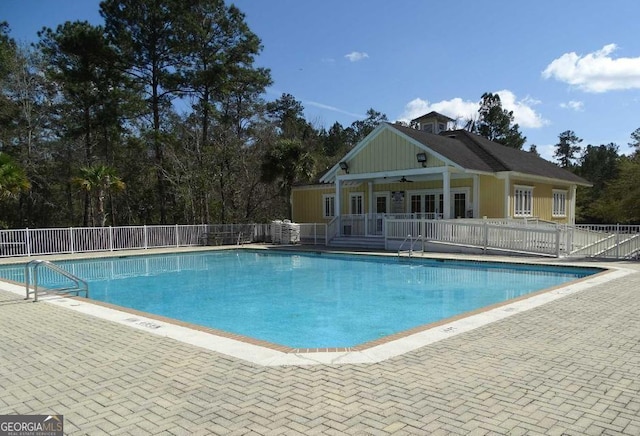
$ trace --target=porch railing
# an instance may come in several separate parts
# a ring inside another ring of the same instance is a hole
[[[395,220],[391,219],[386,222],[387,229],[386,240],[401,240],[408,234],[422,234],[427,242],[436,242],[469,246],[480,248],[484,251],[495,249],[555,256],[559,256],[567,250],[559,228],[555,229],[536,227],[511,226],[492,224],[478,220],[474,222],[467,220]]]
[[[330,225],[330,227],[335,220],[336,224],[335,234],[331,237],[339,236],[350,237],[384,236],[386,232],[385,229],[385,223],[390,219],[423,220],[429,220],[442,219],[442,214],[430,213],[405,213],[397,214],[375,213],[373,214],[349,214],[334,218]]]

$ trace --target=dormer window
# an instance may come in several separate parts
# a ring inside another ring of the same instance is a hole
[[[449,123],[456,121],[451,118],[433,111],[412,120],[411,119],[411,124],[420,130],[428,133],[437,134],[447,130]]]
[[[421,127],[422,130],[428,133],[433,133],[433,124],[431,123],[424,123],[426,124],[422,124]]]

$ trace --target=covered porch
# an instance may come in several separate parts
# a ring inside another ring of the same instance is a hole
[[[410,169],[363,174],[349,174],[347,166],[343,165],[343,174],[337,174],[334,180],[333,204],[334,204],[333,218],[329,224],[332,235],[340,237],[382,237],[385,233],[385,222],[390,219],[432,220],[479,217],[480,179],[478,174],[470,174],[461,169],[448,166]]]

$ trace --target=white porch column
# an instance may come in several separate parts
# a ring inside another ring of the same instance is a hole
[[[504,180],[504,218],[508,219],[508,218],[512,217],[510,215],[510,179],[508,174],[507,174]]]
[[[577,187],[576,185],[572,185],[570,189],[570,196],[569,203],[570,201],[569,220],[569,224],[574,225],[575,225],[576,202],[576,197]]]
[[[450,207],[451,208],[450,194],[451,196],[450,187],[450,173],[448,167],[444,169],[443,176],[443,218],[446,219],[451,219]]]
[[[375,210],[375,208],[374,210],[375,204],[373,196],[373,182],[369,181],[371,182],[368,182],[368,190],[369,206],[368,210],[369,210],[368,214],[373,214]]]
[[[341,202],[341,183],[340,179],[336,176],[335,183],[335,189],[336,187],[335,195],[334,212],[336,217],[340,217],[341,213],[341,206],[340,208]]]
[[[480,196],[479,181],[479,176],[475,173],[472,178],[473,182],[473,218],[480,218],[479,209]]]

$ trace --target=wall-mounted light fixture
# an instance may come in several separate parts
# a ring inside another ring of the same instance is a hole
[[[423,166],[421,167],[426,167],[427,159],[427,154],[423,152],[416,154],[417,162],[421,164]]]
[[[348,174],[349,172],[349,167],[347,163],[348,162],[342,161],[339,164],[340,168]]]

